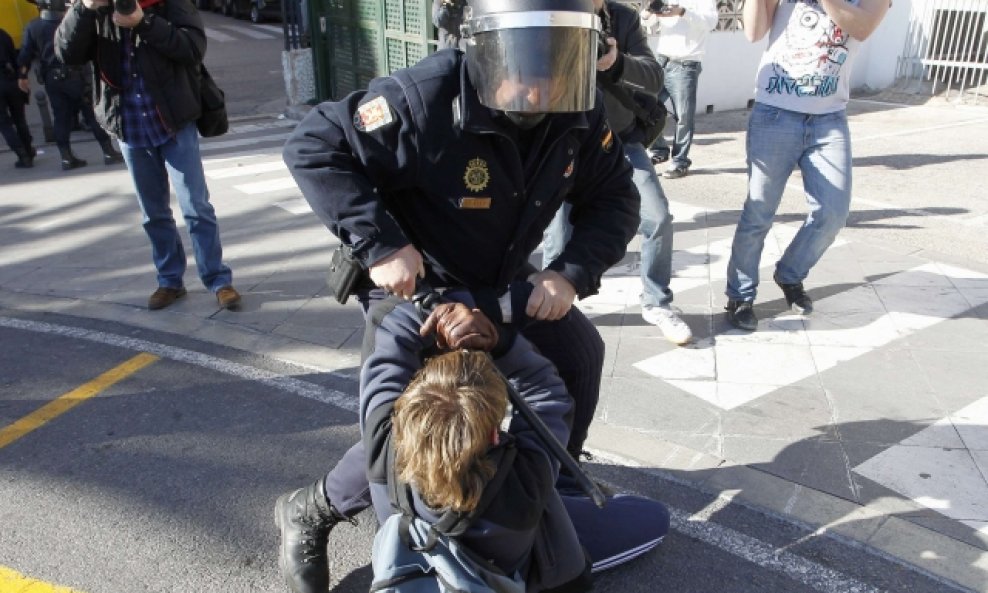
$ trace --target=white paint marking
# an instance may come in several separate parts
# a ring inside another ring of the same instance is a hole
[[[337,407],[354,413],[358,413],[358,404],[356,396],[283,375],[177,347],[97,331],[6,317],[0,317],[0,326],[84,340],[132,350],[154,354],[160,357],[205,368],[242,379],[253,381],[290,393]],[[311,368],[325,373],[325,369]]]
[[[281,134],[276,134],[231,140],[210,142],[203,142],[200,146],[200,151],[204,152],[251,145],[265,142],[284,141],[290,136],[290,132]]]
[[[637,362],[632,366],[725,410],[733,409],[785,386],[807,379],[915,332],[932,326],[988,301],[988,292],[972,290],[962,294],[957,287],[988,287],[988,275],[941,264],[929,263],[818,301],[813,315],[805,319],[795,315],[785,315],[760,321],[758,331],[750,335],[732,331],[719,335],[704,347],[680,348]]]
[[[219,42],[227,42],[235,40],[235,38],[231,36],[221,32],[207,26],[204,31],[207,38],[214,41]]]
[[[278,35],[282,35],[284,31],[281,26],[266,24],[258,24],[253,26],[256,28],[267,30]]]
[[[311,208],[308,203],[304,198],[294,198],[294,199],[276,202],[274,205],[283,209],[294,215],[298,215],[307,214],[312,212]]]
[[[207,177],[214,179],[223,179],[228,178],[262,174],[277,171],[287,171],[287,166],[282,160],[272,161],[224,168],[212,169],[206,172]]]
[[[705,519],[696,520],[704,511],[695,514],[667,505],[670,514],[671,528],[678,532],[729,553],[765,569],[771,570],[795,581],[800,582],[822,593],[885,593],[880,589],[873,587],[826,566],[817,563],[784,549],[780,549],[758,539]],[[641,464],[618,455],[592,450],[593,457],[628,467],[641,467]],[[718,510],[729,505],[732,497],[724,496],[712,502],[706,509]],[[682,482],[688,486],[693,486],[687,482]]]
[[[228,30],[237,32],[238,33],[254,39],[270,39],[275,38],[271,34],[263,31],[259,31],[252,27],[244,27],[232,25],[221,25],[221,27]]]
[[[984,397],[942,419],[854,468],[855,472],[946,516],[967,524],[984,535],[988,535],[988,436],[988,397]]]
[[[245,184],[235,185],[234,188],[246,194],[253,195],[284,190],[298,190],[297,186],[293,178],[289,177],[285,177],[276,179]]]

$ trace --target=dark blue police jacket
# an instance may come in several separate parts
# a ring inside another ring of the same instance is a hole
[[[564,199],[572,203],[573,235],[561,256],[550,266],[572,282],[580,298],[596,293],[603,273],[621,259],[638,226],[640,199],[619,140],[605,122],[603,101],[598,91],[595,108],[587,113],[552,114],[525,136],[502,115],[481,105],[470,81],[461,51],[451,49],[434,53],[412,67],[372,81],[366,91],[355,92],[340,101],[321,103],[302,120],[285,144],[283,157],[303,194],[321,220],[369,266],[411,243],[423,253],[433,287],[459,286],[503,292],[511,281],[532,268],[526,262]],[[520,141],[529,147],[519,151]]]

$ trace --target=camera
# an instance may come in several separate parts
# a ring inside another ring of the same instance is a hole
[[[651,0],[647,6],[647,9],[649,12],[658,14],[664,12],[667,6],[665,0]]]
[[[114,11],[125,16],[132,14],[137,9],[137,0],[113,0],[112,2]]]
[[[602,11],[599,16],[601,20],[601,29],[598,33],[597,56],[598,60],[610,51],[610,47],[606,41],[611,35],[611,29],[610,16],[606,11]]]

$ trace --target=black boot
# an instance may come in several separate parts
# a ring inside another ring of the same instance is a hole
[[[59,150],[61,157],[61,164],[62,170],[69,170],[88,165],[86,160],[80,159],[73,154],[71,148],[67,146],[65,147],[59,146]]]
[[[329,582],[327,550],[328,535],[334,526],[341,521],[353,522],[338,512],[327,499],[324,492],[324,477],[310,486],[282,495],[276,502],[274,514],[275,522],[281,533],[281,545],[279,555],[279,567],[289,590],[294,593],[327,593]]]
[[[19,159],[15,163],[15,168],[32,168],[34,159],[31,153],[23,148],[16,148],[15,152]]]
[[[104,165],[110,165],[123,162],[123,157],[121,153],[114,148],[111,140],[108,139],[100,142],[103,154]]]

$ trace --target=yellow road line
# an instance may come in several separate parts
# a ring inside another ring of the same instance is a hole
[[[68,587],[54,585],[35,579],[30,578],[4,566],[0,565],[0,593],[81,593]]]
[[[118,366],[106,372],[89,382],[63,395],[17,421],[7,427],[0,429],[0,448],[5,447],[16,440],[76,406],[159,359],[159,357],[148,353],[141,353]],[[7,593],[8,589],[0,588],[0,593]]]

